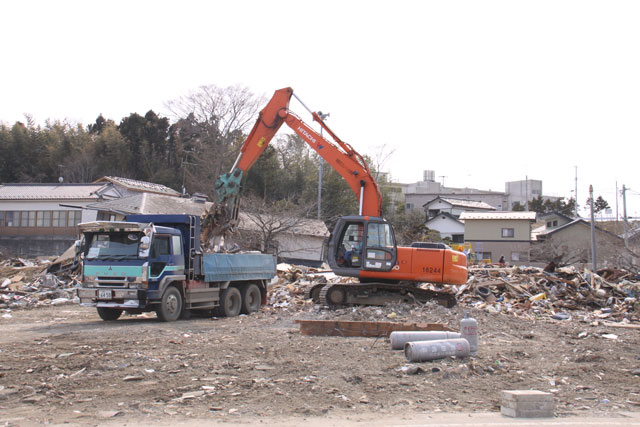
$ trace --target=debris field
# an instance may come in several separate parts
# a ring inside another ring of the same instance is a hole
[[[144,422],[193,419],[266,421],[280,417],[364,414],[394,414],[448,412],[500,412],[501,390],[535,389],[553,394],[556,417],[574,414],[615,417],[640,410],[639,278],[628,272],[607,269],[596,274],[572,267],[556,268],[553,273],[530,267],[471,268],[468,283],[462,286],[443,288],[455,294],[459,304],[449,309],[433,303],[348,307],[330,310],[305,298],[306,290],[319,281],[340,280],[328,272],[280,264],[278,277],[271,284],[268,305],[256,314],[231,318],[194,318],[171,323],[158,322],[153,313],[126,317],[114,322],[102,322],[95,311],[72,303],[77,277],[67,272],[56,276],[45,272],[50,263],[33,260],[4,260],[0,266],[0,324],[4,333],[0,337],[0,422],[21,424],[41,422],[91,424],[108,420]],[[450,357],[423,363],[409,363],[401,350],[392,350],[387,337],[304,336],[295,320],[342,320],[346,321],[439,323],[456,332],[466,311],[479,322],[478,356],[458,359]]]

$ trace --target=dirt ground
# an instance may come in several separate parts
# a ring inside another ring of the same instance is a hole
[[[400,369],[408,365],[403,352],[391,350],[387,339],[302,336],[294,319],[327,319],[429,322],[441,322],[456,330],[463,315],[463,307],[446,308],[433,304],[418,306],[357,307],[330,311],[309,305],[298,312],[266,306],[260,313],[235,318],[182,320],[174,323],[160,323],[153,314],[124,317],[114,322],[102,322],[93,309],[70,305],[11,311],[0,318],[0,422],[7,424],[70,423],[74,424],[180,422],[192,420],[263,422],[291,417],[402,416],[414,414],[499,412],[501,389],[536,389],[554,393],[558,418],[573,415],[619,417],[626,412],[638,413],[640,405],[640,338],[638,329],[615,328],[574,313],[570,320],[554,320],[542,313],[519,317],[478,310],[471,313],[479,322],[479,356],[458,360],[451,358],[419,364],[418,372],[410,376]]]

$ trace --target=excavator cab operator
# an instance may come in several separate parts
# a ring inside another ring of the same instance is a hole
[[[362,241],[364,232],[364,225],[360,222],[356,223],[351,223],[347,225],[341,238],[340,246],[342,249],[338,255],[336,261],[342,266],[348,268],[359,268],[361,265]],[[340,258],[342,255],[342,261]]]

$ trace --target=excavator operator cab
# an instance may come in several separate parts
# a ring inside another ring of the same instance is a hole
[[[328,262],[335,273],[344,276],[358,277],[360,270],[379,271],[390,271],[396,263],[397,251],[393,229],[389,223],[382,218],[363,216],[347,216],[339,219],[335,226],[329,242]]]

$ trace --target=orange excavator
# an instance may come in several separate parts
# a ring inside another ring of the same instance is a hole
[[[319,284],[310,289],[309,296],[317,303],[332,306],[351,304],[369,304],[378,305],[393,301],[419,301],[434,300],[449,307],[456,303],[452,294],[425,289],[418,284],[425,282],[444,284],[464,284],[467,280],[467,263],[465,254],[454,250],[441,243],[415,244],[410,247],[397,246],[393,228],[382,216],[382,198],[379,188],[362,156],[347,143],[339,139],[323,120],[320,113],[311,111],[294,93],[292,88],[283,88],[275,92],[272,98],[260,113],[230,172],[220,176],[216,183],[219,205],[224,207],[226,224],[236,224],[242,185],[248,172],[284,123],[294,131],[332,167],[344,178],[359,201],[359,215],[341,217],[334,227],[329,240],[327,261],[335,274],[342,276],[357,277],[360,283]],[[311,113],[313,118],[334,141],[327,140],[288,109],[292,95]]]

